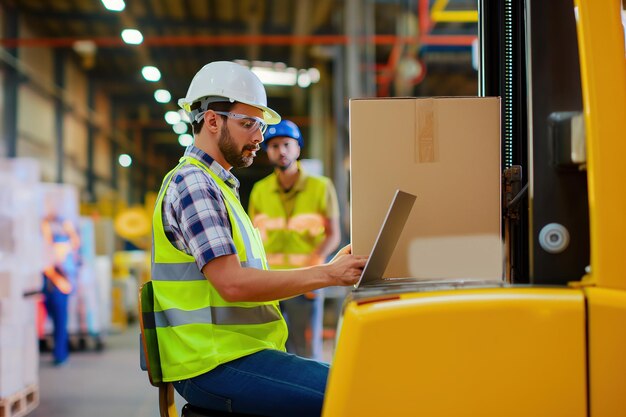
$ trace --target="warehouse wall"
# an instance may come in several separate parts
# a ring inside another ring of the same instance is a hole
[[[94,108],[88,109],[89,78],[77,55],[72,50],[38,47],[22,47],[17,50],[18,71],[21,75],[17,96],[17,156],[35,158],[39,163],[43,182],[54,182],[58,180],[58,159],[62,158],[63,182],[77,186],[83,199],[124,198],[128,193],[129,183],[126,172],[114,162],[111,143],[114,133],[110,115],[110,100],[105,91],[96,84],[94,92]],[[88,145],[89,122],[95,124],[93,169],[95,178],[94,196],[87,195]],[[57,98],[62,98],[65,104],[63,118],[63,155],[58,155],[56,131],[56,108]],[[54,81],[54,61],[55,53],[63,54],[64,88],[60,90]],[[20,19],[18,31],[20,38],[37,38],[44,37]],[[6,72],[0,71],[0,115],[5,111],[6,100],[3,83]],[[0,7],[0,31],[4,29],[4,10]],[[4,142],[0,148],[0,156],[6,155],[6,138],[0,138]],[[113,187],[113,169],[117,170],[117,185]],[[4,118],[0,116],[0,129],[4,129]]]
[[[111,130],[106,127],[111,127],[111,106],[105,91],[96,91],[95,98],[95,116],[98,125],[105,128],[96,131],[94,143],[95,155],[98,155],[94,159],[94,170],[97,180],[95,186],[95,193],[99,196],[111,192],[111,185],[112,174],[111,170],[112,150],[111,143],[107,136]]]
[[[78,186],[80,190],[86,190],[87,148],[87,142],[88,126],[84,121],[88,116],[84,110],[87,109],[87,98],[88,94],[87,79],[86,75],[73,59],[69,59],[65,61],[65,77],[67,98],[77,110],[76,112],[69,112],[64,115],[64,129],[63,133],[65,157],[66,162],[65,167],[64,182],[70,183]]]
[[[49,97],[49,93],[42,91],[42,86],[53,86],[53,50],[44,48],[20,48],[18,52],[18,59],[29,73],[28,78],[19,84],[17,99],[17,156],[22,157],[34,157],[39,160],[41,169],[42,181],[51,182],[56,181],[56,161],[58,157],[55,144],[55,124],[54,101]],[[20,21],[19,32],[23,37],[36,37],[34,33]]]

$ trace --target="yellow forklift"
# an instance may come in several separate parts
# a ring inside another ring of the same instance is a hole
[[[345,305],[324,407],[324,417],[369,416],[526,416],[603,417],[626,415],[626,172],[622,165],[626,152],[626,52],[624,43],[623,6],[620,0],[479,0],[481,56],[480,95],[502,97],[503,178],[503,209],[507,262],[504,282],[485,287],[466,283],[426,283],[353,291]]]

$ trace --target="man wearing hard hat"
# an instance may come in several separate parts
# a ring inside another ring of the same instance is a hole
[[[266,94],[262,83],[249,69],[231,62],[215,62],[205,65],[194,77],[184,98],[178,103],[188,114],[193,125],[194,144],[188,147],[178,165],[166,175],[157,200],[153,220],[153,258],[152,275],[155,303],[163,311],[156,323],[163,380],[174,383],[175,388],[192,405],[205,409],[238,413],[279,416],[320,416],[328,372],[328,365],[286,353],[287,328],[276,301],[328,286],[350,286],[357,281],[366,261],[365,257],[350,254],[350,246],[345,248],[328,264],[294,270],[269,271],[261,239],[241,205],[238,193],[239,183],[229,170],[249,166],[255,157],[267,125],[280,122],[280,116],[267,106]]]
[[[274,172],[256,183],[251,192],[248,211],[254,225],[259,228],[267,255],[268,264],[271,269],[290,269],[321,264],[338,247],[340,239],[339,212],[335,189],[330,178],[308,173],[298,161],[304,141],[301,131],[294,122],[282,119],[278,124],[269,127],[264,136],[263,146],[270,162],[274,167]],[[323,293],[309,293],[304,295],[280,301],[289,327],[288,351],[298,355],[318,359],[322,358]],[[305,335],[309,327],[312,337],[308,341]]]

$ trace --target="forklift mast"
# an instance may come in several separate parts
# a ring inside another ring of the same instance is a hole
[[[505,198],[503,209],[508,259],[506,272],[509,282],[554,285],[564,285],[568,282],[580,280],[589,264],[589,221],[580,71],[574,7],[571,0],[553,0],[548,2],[535,0],[480,0],[480,33],[482,57],[479,80],[479,94],[485,96],[500,96],[502,100],[502,168],[506,180],[513,168],[521,174],[521,184],[527,191],[516,212],[508,213]]]

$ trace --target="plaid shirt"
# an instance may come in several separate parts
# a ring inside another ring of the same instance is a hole
[[[235,247],[232,236],[232,230],[224,200],[219,187],[210,175],[195,165],[187,164],[178,170],[169,185],[163,200],[163,223],[166,235],[171,243],[180,250],[194,257],[200,270],[210,261],[218,257],[237,253]],[[226,170],[211,157],[197,147],[191,145],[186,149],[185,154],[202,162],[238,194],[239,182],[230,172]]]

